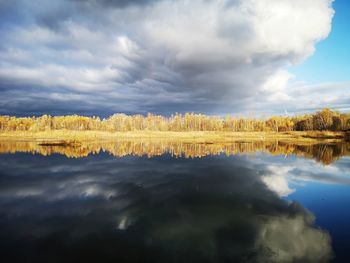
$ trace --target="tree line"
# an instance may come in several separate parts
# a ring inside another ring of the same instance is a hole
[[[350,128],[350,113],[340,113],[326,108],[313,114],[300,115],[294,116],[274,116],[267,119],[248,118],[228,116],[224,117],[190,113],[180,114],[177,113],[169,117],[151,114],[143,115],[134,115],[116,114],[104,119],[97,117],[89,117],[76,115],[60,116],[55,116],[45,115],[38,117],[26,117],[0,116],[0,131],[28,131],[32,132],[56,130],[89,131],[106,131],[110,132],[141,131],[213,131],[242,132],[263,131],[267,132],[272,131],[276,132],[293,131],[325,130],[336,131],[342,131]]]

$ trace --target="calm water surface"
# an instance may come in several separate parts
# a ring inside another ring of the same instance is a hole
[[[299,154],[287,152],[258,151],[253,154],[226,154],[217,150],[215,155],[209,153],[200,158],[175,157],[173,152],[153,150],[160,153],[153,157],[128,155],[118,156],[102,150],[81,158],[69,158],[57,149],[44,156],[36,151],[9,153],[0,154],[0,256],[8,260],[1,262],[331,262],[350,262],[350,158],[331,147],[331,160],[324,161],[322,156],[328,148],[319,146],[315,149],[304,151],[303,157]]]

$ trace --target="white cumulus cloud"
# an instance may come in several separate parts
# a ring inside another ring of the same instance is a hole
[[[14,10],[22,15],[22,19],[1,19],[0,70],[0,88],[5,99],[0,103],[3,112],[15,113],[36,112],[56,112],[63,111],[51,102],[42,102],[53,92],[61,92],[63,97],[67,94],[66,109],[85,112],[103,111],[111,113],[117,111],[141,112],[152,111],[162,113],[179,111],[228,112],[279,108],[277,103],[284,101],[293,107],[297,98],[289,92],[288,82],[292,77],[285,67],[303,61],[315,52],[315,44],[329,35],[334,12],[331,0],[189,0],[173,1],[169,0],[149,1],[124,1],[120,2],[83,0],[77,1],[58,1],[48,6],[41,0],[32,2],[16,1],[11,5],[2,6],[3,10]],[[90,102],[71,103],[72,94],[85,94]],[[33,108],[32,104],[39,101],[41,106]],[[21,98],[23,103],[16,103]]]

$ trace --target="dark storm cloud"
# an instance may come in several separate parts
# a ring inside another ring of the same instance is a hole
[[[73,14],[74,16],[73,10],[67,10],[63,7],[61,8],[53,11],[49,13],[39,14],[38,14],[36,18],[36,22],[40,25],[45,26],[54,30],[60,30],[63,22],[70,18]]]
[[[187,111],[215,113],[254,111],[258,112],[262,109],[281,110],[281,104],[292,109],[301,96],[295,97],[287,88],[288,81],[293,77],[282,67],[302,60],[313,53],[315,43],[329,34],[333,12],[329,0],[314,0],[306,4],[302,1],[295,3],[289,0],[279,4],[265,0],[259,5],[250,0],[242,1],[209,1],[205,0],[185,1],[116,1],[103,0],[48,1],[38,0],[34,3],[27,1],[17,1],[13,4],[2,3],[1,13],[11,13],[1,22],[0,33],[3,41],[0,45],[0,88],[3,92],[1,113],[37,112],[60,112],[63,108],[70,112],[82,112],[99,114],[118,112],[143,113],[149,111],[166,114]],[[266,14],[274,14],[279,7],[287,10],[285,16],[271,15],[272,21],[265,19]],[[34,103],[37,96],[41,98],[46,96],[46,102]],[[26,93],[22,92],[24,85],[29,87]],[[322,105],[325,101],[319,101],[314,107]],[[309,18],[311,13],[314,18],[311,24]],[[303,94],[303,98],[308,98],[308,94]],[[296,16],[298,23],[293,22]],[[315,31],[315,26],[321,30]]]

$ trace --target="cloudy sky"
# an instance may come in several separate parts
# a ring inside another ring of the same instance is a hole
[[[225,0],[34,0],[0,0],[0,114],[23,116],[42,114],[81,114],[105,116],[116,112],[135,113],[153,112],[167,115],[176,112],[200,112],[210,114],[242,113],[247,114],[280,114],[316,110],[326,106],[343,111],[350,110],[350,56],[347,49],[350,44],[350,29],[348,19],[350,4],[344,0]]]

